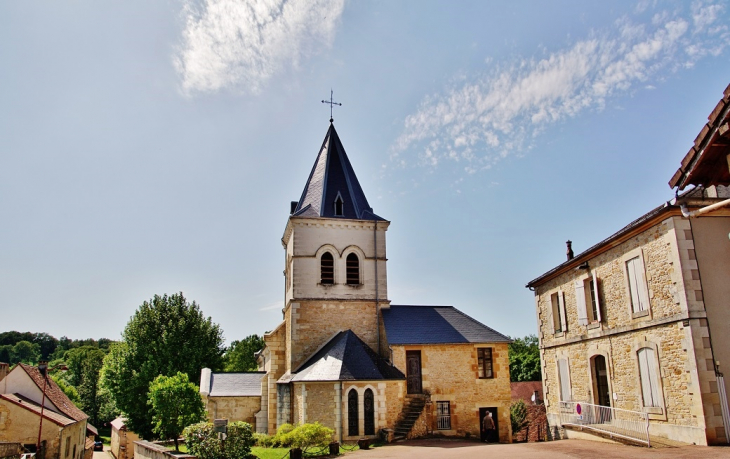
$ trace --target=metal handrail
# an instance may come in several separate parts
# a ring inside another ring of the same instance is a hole
[[[646,443],[647,447],[651,446],[649,429],[650,427],[649,418],[647,413],[575,401],[560,401],[560,422],[562,426],[569,425],[578,426],[620,437],[631,439],[639,442]]]

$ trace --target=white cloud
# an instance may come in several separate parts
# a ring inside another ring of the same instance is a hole
[[[446,161],[463,162],[462,168],[468,175],[488,168],[507,155],[528,150],[533,146],[535,138],[550,125],[575,116],[586,110],[603,108],[608,100],[636,87],[649,88],[667,72],[690,67],[703,57],[722,53],[730,43],[730,33],[719,18],[723,17],[725,5],[710,5],[696,1],[686,19],[675,12],[657,12],[648,23],[633,23],[627,18],[618,21],[612,30],[595,33],[565,49],[556,51],[541,59],[523,58],[488,73],[460,80],[442,93],[425,97],[416,111],[405,118],[403,131],[392,147],[391,160],[398,165],[414,165],[436,167]]]
[[[203,4],[199,6],[187,1],[183,11],[185,22],[182,46],[175,58],[175,65],[181,77],[181,85],[184,93],[211,92],[227,89],[243,93],[257,93],[271,77],[288,68],[297,68],[300,63],[323,47],[331,46],[335,33],[335,29],[344,7],[344,0],[203,0]]]

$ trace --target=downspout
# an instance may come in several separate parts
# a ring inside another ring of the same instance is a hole
[[[685,203],[681,203],[680,207],[683,217],[688,218],[698,217],[699,216],[713,211],[726,206],[730,204],[730,199],[727,199],[716,203],[702,208],[695,211],[689,211]]]
[[[340,395],[339,399],[340,409],[340,425],[339,432],[340,430],[339,440],[340,444],[343,444],[343,431],[344,427],[343,408],[344,381],[340,381]]]
[[[376,318],[377,347],[377,351],[380,356],[381,351],[380,347],[381,345],[379,323],[379,290],[378,267],[378,262],[377,239],[377,220],[374,220],[374,231],[373,235],[374,245],[375,267],[374,269],[375,273],[375,296]]]

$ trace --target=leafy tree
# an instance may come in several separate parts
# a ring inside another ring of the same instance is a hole
[[[224,349],[222,331],[209,317],[205,318],[196,302],[188,303],[182,293],[154,297],[149,302],[145,301],[130,320],[123,333],[123,342],[112,346],[104,361],[102,380],[112,395],[117,407],[126,415],[128,428],[147,439],[152,438],[152,417],[143,394],[147,394],[151,382],[159,375],[172,376],[179,372],[191,375],[195,384],[199,383],[200,370],[205,367],[217,370],[222,368]]]
[[[0,362],[9,363],[12,357],[12,353],[13,345],[7,344],[5,345],[0,345]]]
[[[527,414],[528,416],[527,408],[523,400],[519,400],[510,406],[510,417],[513,435],[514,435],[518,432],[524,427],[527,422]]]
[[[187,374],[178,372],[175,376],[168,377],[160,375],[151,383],[148,395],[148,403],[151,407],[152,411],[153,432],[163,439],[174,439],[176,451],[179,451],[178,444],[178,438],[186,426],[202,421],[205,415],[205,408],[197,386],[189,381]]]
[[[539,353],[539,345],[536,335],[529,335],[523,338],[516,338],[509,345],[509,358],[510,378],[512,382],[529,381],[537,381],[541,380],[541,371]]]
[[[234,372],[256,371],[259,368],[254,354],[263,348],[265,344],[263,337],[253,334],[240,341],[236,340],[232,342],[225,355],[225,371]]]
[[[28,341],[18,341],[13,347],[11,351],[11,356],[10,363],[15,364],[20,362],[32,365],[37,364],[41,357],[40,346],[37,344],[32,343]]]
[[[80,406],[80,399],[79,394],[75,387],[69,384],[63,377],[60,373],[54,373],[50,375],[51,379],[56,382],[59,387],[64,393],[75,405]]]
[[[254,437],[253,430],[250,424],[239,421],[228,424],[225,446],[213,428],[213,424],[209,422],[203,422],[186,427],[183,432],[184,439],[189,451],[200,459],[247,459],[251,457],[251,448],[254,444]]]

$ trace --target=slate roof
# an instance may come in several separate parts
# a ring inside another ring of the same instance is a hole
[[[327,381],[404,379],[405,377],[403,373],[380,357],[351,330],[347,330],[338,333],[302,365],[297,370],[290,381]]]
[[[34,413],[40,416],[41,410],[41,405],[19,394],[0,394],[0,398]],[[79,421],[61,414],[47,408],[43,410],[43,418],[51,421],[61,426],[66,426],[74,424]]]
[[[479,322],[451,306],[414,306],[392,305],[387,309],[383,309],[382,314],[388,343],[392,345],[423,344],[485,343],[506,342],[512,341],[508,337]]]
[[[61,413],[77,421],[89,418],[83,411],[76,407],[55,382],[52,378],[48,377],[45,389],[45,393],[46,399],[50,401]],[[40,371],[37,367],[19,363],[18,365],[24,370],[41,391],[44,389],[44,378]]]
[[[265,372],[241,372],[237,373],[212,373],[210,383],[210,397],[220,396],[261,396],[261,379]]]
[[[306,217],[338,218],[368,220],[385,220],[375,214],[369,205],[333,124],[331,123],[302,194],[292,215]],[[335,204],[338,194],[343,198],[343,215],[335,216]]]

